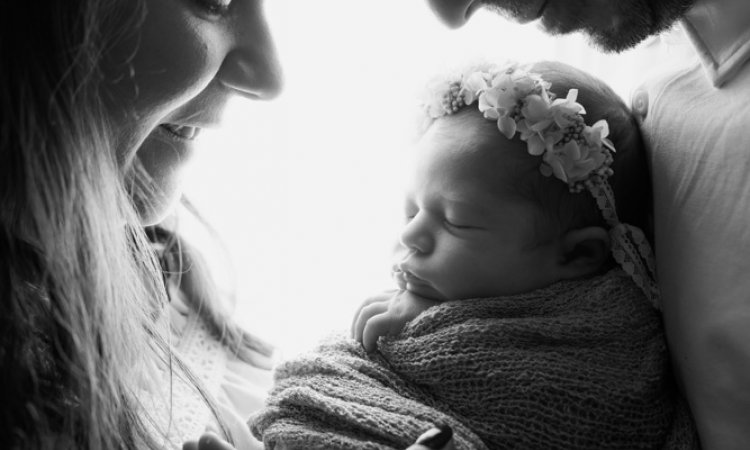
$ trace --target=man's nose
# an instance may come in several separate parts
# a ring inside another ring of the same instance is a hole
[[[466,24],[469,18],[471,10],[471,6],[476,0],[428,0],[429,5],[433,11],[445,24],[451,28],[459,28]]]

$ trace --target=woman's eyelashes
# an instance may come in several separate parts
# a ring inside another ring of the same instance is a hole
[[[202,9],[207,13],[214,16],[219,16],[225,14],[229,9],[231,5],[233,0],[196,0]]]

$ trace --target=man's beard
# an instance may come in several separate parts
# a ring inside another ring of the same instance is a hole
[[[616,5],[615,13],[622,21],[618,27],[584,27],[583,31],[590,37],[592,45],[603,51],[614,52],[620,52],[635,46],[649,37],[668,30],[677,21],[682,18],[695,0],[612,0]]]
[[[609,0],[605,3],[594,0],[546,0],[546,3],[534,5],[535,13],[542,12],[541,23],[551,34],[565,34],[578,31],[583,32],[589,36],[593,45],[604,51],[618,52],[633,47],[650,36],[666,30],[682,17],[695,1],[693,0]],[[534,3],[529,0],[483,0],[484,7],[507,17],[524,22],[529,20],[528,16],[532,13],[529,6]]]

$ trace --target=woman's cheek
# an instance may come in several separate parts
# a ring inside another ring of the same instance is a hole
[[[221,50],[226,42],[221,26],[196,15],[191,2],[180,0],[146,0],[147,13],[139,30],[138,47],[132,59],[132,68],[138,91],[137,109],[141,116],[156,115],[162,117],[196,96],[208,86],[217,72],[223,58]]]

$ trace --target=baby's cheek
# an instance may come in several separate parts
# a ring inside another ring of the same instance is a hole
[[[449,258],[435,265],[433,277],[437,288],[447,297],[453,299],[460,298],[474,282],[476,275],[472,269],[473,265],[465,264],[464,260],[460,258]]]

